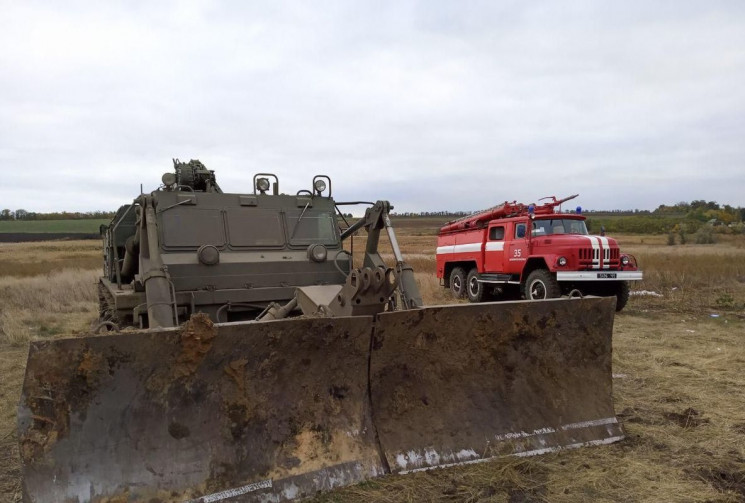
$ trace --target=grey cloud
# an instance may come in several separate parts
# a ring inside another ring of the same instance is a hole
[[[741,2],[608,3],[554,2],[314,2],[218,3],[196,1],[165,3],[7,3],[3,8],[13,20],[0,37],[0,160],[7,173],[0,190],[0,206],[41,211],[110,209],[133,198],[142,182],[147,190],[154,188],[173,157],[203,159],[228,189],[248,191],[254,171],[278,172],[288,190],[307,186],[312,173],[323,172],[333,176],[335,192],[342,199],[390,199],[402,211],[485,208],[505,199],[534,200],[543,196],[582,192],[581,205],[593,208],[652,208],[661,203],[703,198],[742,206],[745,115],[745,33],[742,29],[745,8]]]

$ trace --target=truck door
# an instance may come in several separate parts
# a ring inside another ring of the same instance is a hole
[[[505,261],[505,272],[520,274],[528,258],[529,253],[528,248],[528,243],[526,235],[527,231],[527,224],[524,222],[514,222],[512,231],[513,239],[509,240],[505,248],[506,252]]]
[[[485,247],[485,258],[484,262],[485,268],[484,272],[493,273],[500,273],[504,271],[505,241],[505,229],[504,225],[494,225],[489,228],[488,232],[487,241]]]

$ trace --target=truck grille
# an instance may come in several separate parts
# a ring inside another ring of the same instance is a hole
[[[580,248],[578,251],[579,265],[587,267],[588,269],[600,267],[599,255],[601,250],[592,248]],[[614,269],[619,267],[620,263],[620,252],[618,248],[605,248],[601,251],[603,252],[603,265],[607,268]]]

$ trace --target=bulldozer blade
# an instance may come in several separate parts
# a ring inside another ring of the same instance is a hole
[[[259,323],[228,323],[214,326],[205,315],[196,315],[183,328],[145,331],[32,343],[19,410],[19,419],[24,499],[31,502],[229,501],[282,501],[357,482],[384,472],[370,419],[367,372],[372,317],[291,319]]]
[[[526,456],[581,446],[610,443],[624,438],[614,412],[612,398],[611,341],[615,298],[587,298],[581,299],[561,299],[531,302],[506,302],[435,307],[377,315],[371,359],[371,395],[373,416],[385,458],[392,471],[401,473],[455,464],[479,462],[494,457],[508,455]]]

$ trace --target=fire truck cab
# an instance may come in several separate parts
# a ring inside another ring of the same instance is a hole
[[[616,239],[589,234],[580,207],[574,213],[564,213],[555,209],[575,195],[558,201],[553,196],[552,201],[539,206],[508,202],[480,213],[447,223],[439,232],[437,248],[437,275],[442,286],[450,289],[455,297],[466,297],[473,302],[520,296],[530,300],[553,298],[578,290],[583,294],[617,297],[616,309],[620,311],[626,305],[629,295],[628,281],[641,280],[643,276],[633,255],[621,254]]]

